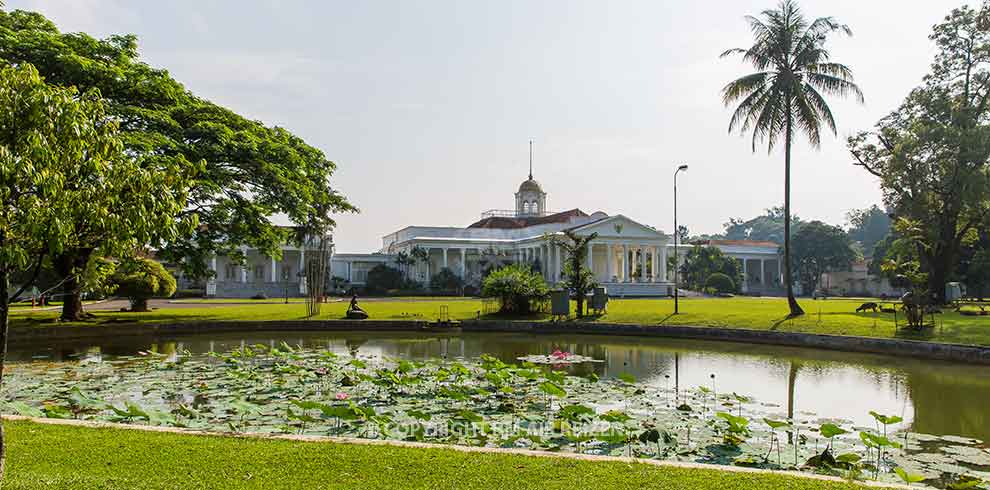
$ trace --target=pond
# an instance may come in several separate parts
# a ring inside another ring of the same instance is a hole
[[[160,338],[121,338],[96,342],[13,347],[7,380],[1,398],[3,412],[187,427],[220,431],[318,434],[567,451],[814,471],[867,479],[898,481],[897,470],[941,489],[970,477],[990,478],[990,453],[983,441],[990,440],[990,368],[941,362],[783,347],[653,338],[489,333],[442,334],[335,332],[331,333],[261,333]]]

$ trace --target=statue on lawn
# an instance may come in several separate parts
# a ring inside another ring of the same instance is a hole
[[[357,319],[359,320],[368,318],[368,314],[362,309],[358,306],[357,297],[355,293],[351,300],[348,308],[346,312],[346,319]]]

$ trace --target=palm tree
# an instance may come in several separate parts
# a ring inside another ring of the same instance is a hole
[[[818,18],[808,23],[794,0],[783,0],[776,10],[765,10],[760,18],[746,16],[754,37],[754,44],[746,49],[729,49],[721,57],[738,54],[758,71],[728,83],[721,93],[725,106],[740,101],[730,120],[729,133],[738,128],[741,133],[752,130],[752,146],[754,153],[758,143],[767,142],[770,152],[782,135],[785,147],[784,270],[790,315],[797,316],[804,313],[794,298],[792,282],[790,252],[790,183],[791,149],[795,131],[803,131],[814,148],[820,147],[822,122],[836,135],[835,120],[823,95],[847,96],[852,94],[862,104],[863,94],[853,82],[852,72],[847,66],[832,62],[824,44],[828,35],[836,32],[851,35],[850,29],[830,17]]]
[[[593,273],[583,266],[587,260],[587,255],[590,251],[590,242],[598,237],[598,232],[585,236],[580,236],[571,230],[565,229],[562,237],[557,235],[548,235],[547,240],[560,246],[564,251],[566,256],[564,273],[566,286],[576,297],[576,312],[578,317],[583,317],[585,297],[596,285]]]

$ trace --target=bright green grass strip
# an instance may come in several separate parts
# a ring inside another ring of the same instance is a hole
[[[467,453],[444,449],[429,449],[183,435],[119,429],[98,429],[40,424],[22,421],[6,421],[10,452],[3,489],[215,489],[330,488],[371,490],[378,489],[558,489],[562,490],[627,488],[677,490],[717,489],[721,490],[802,489],[834,490],[863,488],[851,483],[814,480],[776,474],[727,472],[714,469],[677,468],[615,462],[598,462],[516,455]]]
[[[807,315],[788,320],[786,302],[780,298],[693,298],[681,300],[680,314],[673,317],[673,301],[669,299],[615,299],[610,302],[607,314],[590,320],[601,322],[700,326],[887,338],[901,338],[959,344],[990,345],[990,316],[964,316],[948,309],[935,317],[938,327],[920,334],[902,330],[895,333],[893,315],[884,313],[856,313],[855,309],[867,299],[831,299],[823,301],[801,300]],[[163,308],[149,313],[130,313],[95,311],[96,319],[82,324],[97,324],[105,322],[152,322],[157,323],[201,321],[258,320],[304,320],[306,312],[304,304],[259,304],[243,305]],[[483,308],[480,300],[451,299],[422,301],[403,300],[387,301],[365,301],[360,304],[374,319],[397,320],[437,320],[441,305],[447,305],[452,320],[476,319]],[[15,310],[11,313],[13,325],[52,325],[59,311],[29,312]],[[320,319],[343,319],[348,301],[323,304]],[[546,316],[537,316],[535,320],[546,320]]]

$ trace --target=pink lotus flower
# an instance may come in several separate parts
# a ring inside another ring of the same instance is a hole
[[[572,355],[568,352],[564,351],[560,351],[559,349],[555,349],[550,355],[550,357],[557,359],[566,359]]]
[[[336,393],[335,398],[340,401],[341,401],[349,399],[349,395],[347,393],[339,392],[341,393]]]

